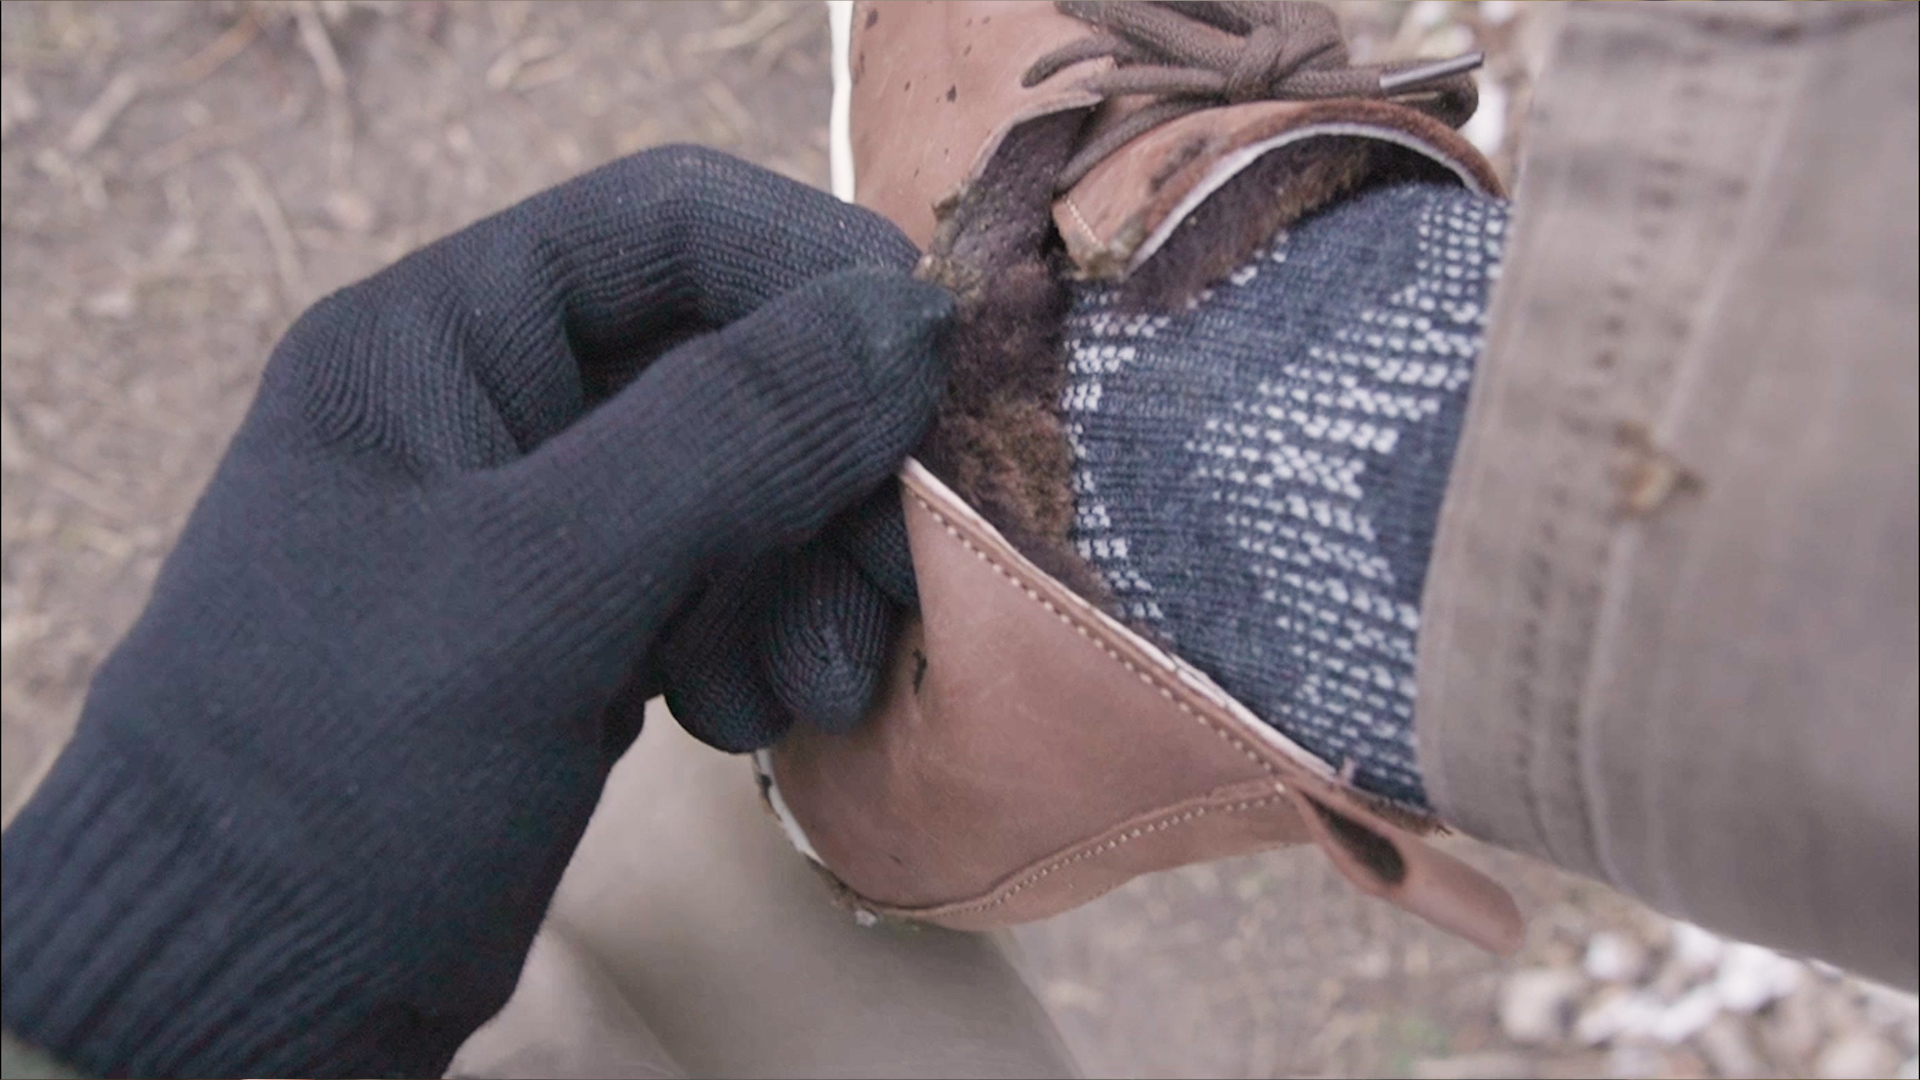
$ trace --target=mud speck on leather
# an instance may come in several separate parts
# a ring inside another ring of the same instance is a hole
[[[0,373],[2,711],[0,789],[10,807],[67,736],[93,668],[138,612],[156,568],[244,410],[268,347],[303,305],[420,244],[581,170],[631,150],[678,140],[717,146],[818,185],[826,183],[827,23],[819,4],[331,3],[46,4],[9,1],[0,11],[0,219],[5,287]],[[1188,869],[1135,882],[1096,903],[1019,933],[1038,988],[1091,1075],[1164,1076],[1397,1075],[1456,1076],[1837,1074],[1852,1067],[1913,1074],[1914,1000],[1680,929],[1599,888],[1472,848],[1520,888],[1534,926],[1522,957],[1506,966],[1381,904],[1358,903],[1322,860],[1306,850]],[[1517,119],[1540,51],[1535,15],[1523,5],[1360,2],[1342,6],[1357,58],[1488,50],[1482,101]],[[1750,1011],[1717,1009],[1673,1042],[1649,1025],[1697,988],[1762,979]],[[1509,176],[1520,132],[1509,123],[1490,156]],[[321,19],[330,58],[297,22]]]

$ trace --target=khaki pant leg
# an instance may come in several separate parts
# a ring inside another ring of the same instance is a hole
[[[1911,988],[1916,980],[1916,481],[1917,68],[1920,13],[1913,5],[1602,5],[1570,11],[1538,96],[1492,328],[1443,516],[1423,608],[1417,735],[1430,794],[1450,818],[1476,834],[1607,881],[1667,911],[1730,934],[1796,950]]]
[[[475,1035],[453,1064],[456,1075],[581,1076],[1053,1077],[1078,1075],[1051,1021],[1015,969],[1000,937],[883,925],[863,928],[840,909],[760,805],[748,763],[697,744],[656,702],[641,738],[619,764],[562,884],[516,995],[499,1017]]]

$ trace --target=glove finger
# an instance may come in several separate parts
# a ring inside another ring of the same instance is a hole
[[[832,546],[816,544],[802,551],[796,563],[783,575],[770,603],[759,652],[768,688],[788,714],[837,734],[852,730],[862,718],[881,682],[899,609],[844,555]]]
[[[828,277],[787,295],[723,331],[676,348],[620,395],[519,462],[464,478],[451,497],[465,498],[474,542],[499,551],[508,588],[550,604],[567,602],[585,610],[572,620],[578,633],[597,634],[621,624],[646,636],[631,645],[637,653],[693,585],[715,570],[812,537],[838,512],[865,497],[897,467],[931,418],[943,377],[936,346],[952,303],[944,291],[889,272],[855,270]]]
[[[783,556],[769,556],[741,569],[720,576],[677,617],[658,649],[668,708],[689,733],[720,750],[737,753],[772,745],[784,734],[792,720],[770,688],[755,655]]]
[[[832,542],[851,559],[854,566],[895,605],[910,610],[918,609],[917,589],[908,537],[902,512],[898,480],[890,477],[873,494],[835,521],[828,531]]]
[[[629,156],[536,196],[414,253],[382,272],[321,302],[290,331],[283,349],[291,356],[329,355],[345,347],[394,349],[394,357],[370,357],[361,368],[390,373],[395,385],[363,386],[346,370],[299,368],[291,377],[339,379],[316,399],[354,395],[363,409],[398,408],[385,402],[420,383],[462,419],[482,407],[501,422],[495,455],[528,451],[568,426],[672,342],[729,325],[772,299],[823,275],[858,266],[908,271],[919,253],[897,228],[873,213],[724,154],[694,147],[670,147]]]

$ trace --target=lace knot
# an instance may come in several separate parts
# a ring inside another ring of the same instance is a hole
[[[1473,114],[1478,94],[1469,71],[1480,62],[1478,53],[1441,62],[1419,61],[1353,66],[1334,15],[1325,5],[1307,0],[1208,3],[1057,0],[1057,9],[1095,28],[1089,37],[1066,44],[1035,61],[1023,75],[1022,85],[1033,86],[1071,65],[1095,58],[1111,58],[1115,68],[1086,78],[1080,85],[1102,97],[1145,96],[1158,99],[1147,107],[1091,123],[1057,181],[1063,191],[1124,144],[1156,126],[1203,108],[1261,100],[1321,100],[1345,97],[1394,98],[1456,127]]]
[[[1289,39],[1287,33],[1270,24],[1255,27],[1241,45],[1225,75],[1222,97],[1233,104],[1269,97],[1271,88],[1284,82],[1292,71],[1282,67]]]

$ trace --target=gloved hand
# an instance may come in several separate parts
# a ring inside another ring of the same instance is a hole
[[[847,637],[808,615],[821,601],[882,638],[889,601],[853,567],[871,518],[890,522],[884,494],[825,538],[798,550],[841,510],[873,496],[926,426],[942,381],[935,345],[950,308],[944,293],[906,278],[914,248],[882,219],[719,154],[677,148],[623,160],[469,228],[314,306],[275,349],[253,407],[158,579],[148,610],[99,672],[72,743],[0,847],[5,1025],[16,1034],[98,1075],[438,1075],[462,1040],[502,1005],[613,761],[637,732],[644,699],[669,684],[699,728],[702,694],[764,707],[760,694],[844,653]],[[781,660],[781,626],[796,628],[796,660]],[[800,712],[832,713],[787,686]]]

